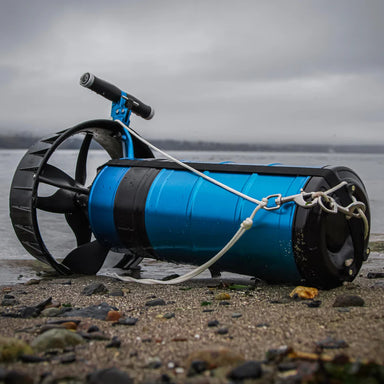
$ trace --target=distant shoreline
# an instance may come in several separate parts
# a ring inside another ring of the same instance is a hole
[[[352,144],[340,145],[312,144],[306,143],[302,144],[290,143],[286,144],[256,143],[223,143],[204,141],[188,141],[165,139],[158,140],[154,139],[150,141],[160,148],[167,150],[213,151],[259,152],[305,152],[328,153],[364,153],[377,154],[384,153],[384,145],[364,145]],[[22,136],[0,135],[0,149],[27,149],[41,138],[32,136]],[[72,139],[67,141],[61,148],[66,149],[75,149],[79,147],[80,140],[76,139]]]

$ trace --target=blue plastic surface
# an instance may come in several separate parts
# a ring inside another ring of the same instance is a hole
[[[93,183],[89,197],[88,210],[89,220],[92,231],[97,239],[105,246],[119,249],[123,248],[116,230],[114,219],[114,201],[118,187],[122,179],[129,168],[111,167],[104,167],[98,174]]]
[[[232,237],[239,227],[240,223],[252,213],[255,205],[213,184],[186,171],[170,170],[163,169],[153,183],[147,198],[145,213],[146,228],[149,239],[158,256],[162,259],[173,262],[200,265],[216,254]],[[268,280],[289,280],[296,281],[301,279],[294,260],[292,248],[292,225],[295,208],[294,203],[286,203],[279,210],[269,211],[261,210],[256,214],[253,226],[240,240],[216,265],[223,270],[262,277]],[[277,193],[288,195],[299,193],[306,183],[309,177],[279,176],[251,174],[213,173],[205,172],[212,177],[229,186],[258,199]]]
[[[136,214],[145,215],[145,230],[156,257],[167,261],[186,264],[201,265],[216,254],[235,234],[243,220],[250,216],[256,205],[217,186],[187,171],[162,169],[152,182],[142,212]],[[300,281],[300,275],[295,262],[292,246],[292,228],[296,206],[292,202],[284,204],[280,209],[271,211],[261,210],[256,214],[252,228],[246,232],[237,244],[215,264],[221,270],[260,277],[272,281]],[[120,183],[130,182],[128,178],[123,178],[129,168],[125,167],[107,166],[101,170],[93,184],[89,198],[89,216],[92,230],[98,240],[115,251],[126,252],[115,225],[114,214],[114,200]],[[259,200],[266,196],[278,193],[287,196],[299,193],[308,181],[308,176],[295,176],[224,173],[205,171],[213,178],[233,188]]]

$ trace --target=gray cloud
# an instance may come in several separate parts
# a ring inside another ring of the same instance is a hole
[[[4,130],[33,131],[44,134],[67,127],[80,121],[108,116],[110,107],[108,102],[77,85],[80,75],[88,70],[154,105],[157,115],[150,123],[136,118],[133,125],[147,137],[235,141],[287,141],[383,142],[384,56],[382,47],[384,3],[380,0],[363,2],[355,0],[333,1],[218,1],[113,1],[39,1],[1,0],[0,31],[0,127]]]

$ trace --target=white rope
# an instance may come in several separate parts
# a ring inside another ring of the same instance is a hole
[[[353,196],[353,201],[349,206],[345,207],[341,206],[329,195],[348,184],[344,181],[330,189],[326,191],[312,192],[306,192],[302,191],[298,194],[282,198],[280,194],[265,197],[261,200],[256,199],[242,193],[214,179],[182,162],[165,152],[161,150],[143,138],[129,127],[119,120],[114,120],[126,129],[129,133],[154,150],[193,173],[218,186],[240,197],[257,204],[251,215],[242,222],[234,235],[222,249],[214,256],[204,264],[182,276],[167,281],[152,279],[137,279],[127,276],[121,276],[115,273],[106,273],[104,274],[128,282],[134,282],[142,284],[161,284],[165,285],[178,284],[186,281],[200,274],[216,262],[236,244],[246,231],[252,227],[254,217],[259,210],[263,208],[268,210],[277,209],[284,203],[293,201],[298,205],[304,208],[310,208],[316,205],[320,205],[321,209],[329,213],[343,212],[348,217],[359,217],[363,219],[365,228],[364,239],[368,236],[369,230],[369,225],[368,220],[365,214],[365,205],[357,201]],[[276,196],[275,202],[276,206],[269,208],[267,207],[269,199]],[[324,205],[323,199],[330,205],[330,209]],[[358,211],[357,215],[354,210]]]
[[[172,161],[188,170],[193,173],[218,186],[236,195],[256,204],[261,204],[261,201],[260,201],[230,187],[218,181],[199,171],[185,163],[184,163],[158,148],[151,143],[146,140],[136,133],[136,132],[119,120],[114,120],[125,128],[131,135],[135,137],[148,146],[152,149],[161,154]]]
[[[205,271],[207,269],[217,261],[234,246],[244,233],[252,227],[253,222],[253,218],[257,211],[266,203],[262,203],[255,208],[250,217],[246,218],[241,224],[239,228],[233,237],[229,241],[218,253],[205,263],[193,270],[183,275],[167,281],[152,279],[136,279],[132,277],[128,276],[122,276],[115,273],[105,273],[106,276],[114,277],[126,282],[134,282],[142,284],[159,284],[167,285],[178,284],[189,280]]]

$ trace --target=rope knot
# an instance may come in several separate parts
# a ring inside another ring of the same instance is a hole
[[[249,217],[247,218],[241,223],[241,227],[245,229],[245,230],[249,230],[252,226],[253,224],[253,220]]]

